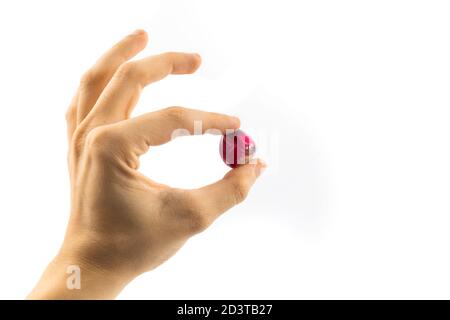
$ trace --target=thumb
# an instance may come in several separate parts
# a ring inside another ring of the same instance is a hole
[[[251,188],[257,179],[267,166],[262,160],[258,159],[256,164],[248,164],[240,166],[238,168],[231,170],[220,180],[214,183],[201,188],[190,191],[192,196],[198,200],[195,202],[201,205],[201,212],[208,215],[207,219],[211,222],[221,214],[244,200],[247,196]]]

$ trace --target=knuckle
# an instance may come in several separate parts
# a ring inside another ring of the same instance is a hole
[[[94,85],[98,82],[99,77],[96,72],[91,69],[90,69],[83,74],[80,80],[80,86],[83,87],[90,87]]]
[[[167,52],[163,52],[158,55],[163,59],[160,60],[165,61],[166,61],[170,60],[173,56],[173,52],[165,51]]]
[[[135,78],[137,75],[138,70],[135,66],[134,62],[126,62],[119,67],[116,73],[116,75],[118,78],[127,80],[128,79]]]
[[[176,106],[172,106],[174,107],[169,107],[165,109],[165,111],[168,117],[170,117],[172,121],[178,122],[182,121],[185,117],[186,113],[186,109],[182,107]]]
[[[167,58],[172,58],[175,54],[175,52],[171,51],[168,51],[161,53],[162,57]]]
[[[114,132],[111,130],[103,128],[95,128],[90,131],[86,136],[85,141],[85,146],[89,152],[93,155],[102,155],[109,154],[110,150],[114,146],[116,142],[116,138]]]
[[[76,111],[77,111],[75,107],[73,106],[72,106],[68,108],[65,114],[65,116],[66,122],[70,123],[74,121],[75,121],[76,117]]]
[[[97,62],[97,64],[93,66],[89,69],[81,76],[80,83],[80,87],[85,88],[85,87],[89,88],[93,86],[96,86],[100,84],[104,84],[108,79],[109,69],[109,67],[103,64],[98,64]]]
[[[170,74],[173,70],[174,66],[174,62],[176,59],[177,54],[174,52],[165,52],[159,55],[161,59],[158,60],[158,65],[159,67],[163,72],[164,73]]]
[[[175,57],[176,57],[177,53],[172,51],[168,51],[161,54],[162,60],[165,63],[169,65],[171,64],[171,60],[172,62]]]

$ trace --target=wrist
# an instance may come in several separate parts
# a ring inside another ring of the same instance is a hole
[[[126,273],[102,267],[89,259],[80,250],[74,249],[69,249],[70,246],[65,245],[54,259],[50,263],[36,286],[27,298],[30,299],[114,299],[120,292],[133,278]]]

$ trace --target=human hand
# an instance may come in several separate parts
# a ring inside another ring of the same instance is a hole
[[[251,187],[265,166],[262,161],[241,166],[228,172],[223,179],[201,188],[189,190],[173,188],[153,181],[138,172],[139,157],[151,147],[169,142],[175,129],[182,128],[194,133],[194,121],[201,121],[203,130],[214,129],[224,133],[226,129],[237,129],[240,125],[239,119],[225,115],[178,107],[172,107],[130,118],[130,113],[137,102],[141,91],[148,84],[160,80],[170,74],[189,74],[195,72],[201,63],[200,55],[173,52],[148,57],[134,61],[128,61],[146,46],[147,34],[143,31],[138,31],[123,39],[102,56],[92,68],[83,76],[78,90],[67,113],[68,135],[70,147],[68,159],[71,184],[71,214],[64,241],[60,251],[50,264],[29,298],[111,298],[116,296],[127,283],[140,274],[155,268],[173,255],[190,237],[206,228],[222,213],[244,200]],[[81,289],[70,290],[66,287],[67,269],[71,265],[80,266]]]

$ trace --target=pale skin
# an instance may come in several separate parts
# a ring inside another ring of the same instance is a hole
[[[150,148],[169,142],[175,129],[185,129],[194,134],[194,121],[201,121],[203,130],[214,129],[224,133],[226,129],[236,129],[240,127],[239,119],[232,116],[179,107],[171,107],[130,118],[131,113],[144,87],[171,74],[190,74],[196,71],[202,62],[198,54],[171,52],[129,61],[147,45],[148,37],[145,31],[137,30],[120,41],[102,56],[84,75],[67,112],[69,151],[68,160],[71,184],[71,213],[65,237],[60,250],[27,298],[32,299],[114,299],[125,286],[137,276],[155,268],[175,254],[190,237],[206,229],[223,213],[245,199],[250,189],[266,166],[261,160],[232,169],[219,181],[197,189],[179,189],[158,183],[138,172],[139,157]],[[79,265],[81,278],[81,289],[69,289],[66,282],[68,266]]]

